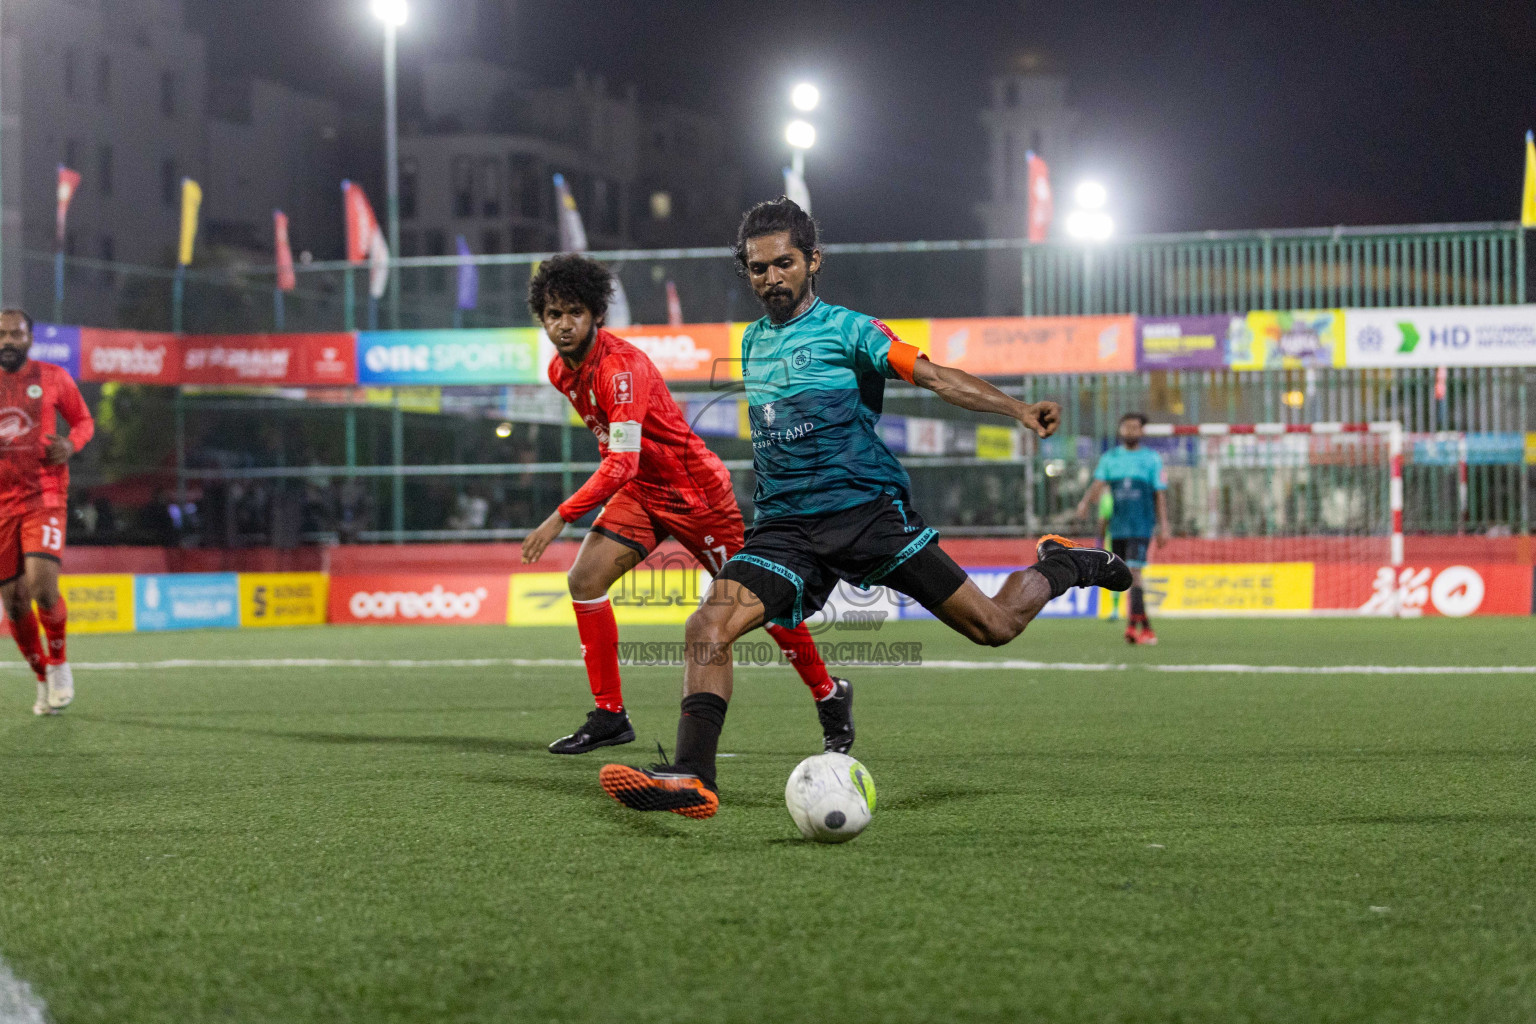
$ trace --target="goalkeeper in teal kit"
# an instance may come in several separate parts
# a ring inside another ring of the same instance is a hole
[[[1011,574],[995,597],[987,597],[940,547],[912,503],[909,476],[875,433],[886,381],[898,377],[961,408],[1006,416],[1045,438],[1059,426],[1060,407],[1054,402],[1023,403],[965,372],[933,363],[876,319],[824,302],[815,291],[822,260],[815,222],[792,201],[785,198],[757,205],[745,215],[738,233],[735,257],[768,315],[747,328],[742,341],[743,378],[748,400],[757,483],[755,519],[742,548],[725,565],[686,624],[683,705],[673,763],[643,769],[611,764],[599,773],[604,791],[631,809],[672,811],[693,818],[710,818],[718,808],[715,755],[732,688],[731,644],[764,622],[795,626],[819,610],[841,579],[859,587],[885,586],[906,594],[974,643],[1000,646],[1015,638],[1051,599],[1078,585],[1122,591],[1131,586],[1131,570],[1112,552],[1076,546],[1061,537],[1044,537],[1037,546],[1037,565]]]

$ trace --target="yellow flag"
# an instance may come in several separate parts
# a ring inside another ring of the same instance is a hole
[[[1533,140],[1533,133],[1528,131],[1526,137],[1526,154],[1524,184],[1521,214],[1521,225],[1528,228],[1536,227],[1536,140]]]
[[[180,237],[179,261],[182,266],[190,265],[193,259],[194,245],[198,230],[199,211],[202,199],[202,190],[198,183],[189,178],[184,178],[182,184],[182,213]]]

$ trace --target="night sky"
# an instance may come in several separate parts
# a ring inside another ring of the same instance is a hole
[[[987,77],[1021,51],[1042,53],[1069,78],[1089,167],[1110,187],[1113,210],[1125,233],[1334,225],[1506,220],[1517,216],[1525,128],[1536,127],[1536,5],[1529,0],[1478,0],[1474,3],[1355,2],[1183,3],[1005,3],[850,0],[753,4],[736,0],[598,3],[510,0],[506,59],[530,83],[564,84],[578,66],[639,87],[642,99],[694,105],[732,119],[752,198],[779,193],[788,86],[802,77],[821,84],[824,107],[814,115],[822,139],[808,157],[807,177],[827,234],[838,241],[970,237],[980,234],[971,208],[984,197],[985,137],[976,114],[986,103]],[[362,110],[380,107],[380,31],[362,0],[188,0],[194,25],[209,36],[214,63],[319,91]],[[402,33],[402,60],[408,68],[433,35],[434,0],[413,0],[413,21]],[[348,154],[349,163],[377,162],[373,141],[364,137]]]

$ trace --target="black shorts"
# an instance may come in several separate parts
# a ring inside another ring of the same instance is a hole
[[[1125,561],[1128,566],[1139,569],[1146,566],[1150,543],[1150,538],[1145,537],[1133,538],[1126,538],[1114,537],[1111,546],[1113,553]]]
[[[861,588],[882,585],[901,592],[931,611],[954,594],[967,579],[965,571],[937,545],[937,531],[926,527],[920,516],[900,499],[885,496],[864,504],[824,515],[775,517],[757,523],[748,531],[744,547],[728,561],[717,579],[734,579],[763,601],[767,621],[792,628],[819,611],[841,579]]]

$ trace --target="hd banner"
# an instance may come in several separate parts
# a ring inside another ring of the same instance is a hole
[[[1536,305],[1350,310],[1346,319],[1346,366],[1362,368],[1508,366],[1536,365]]]

